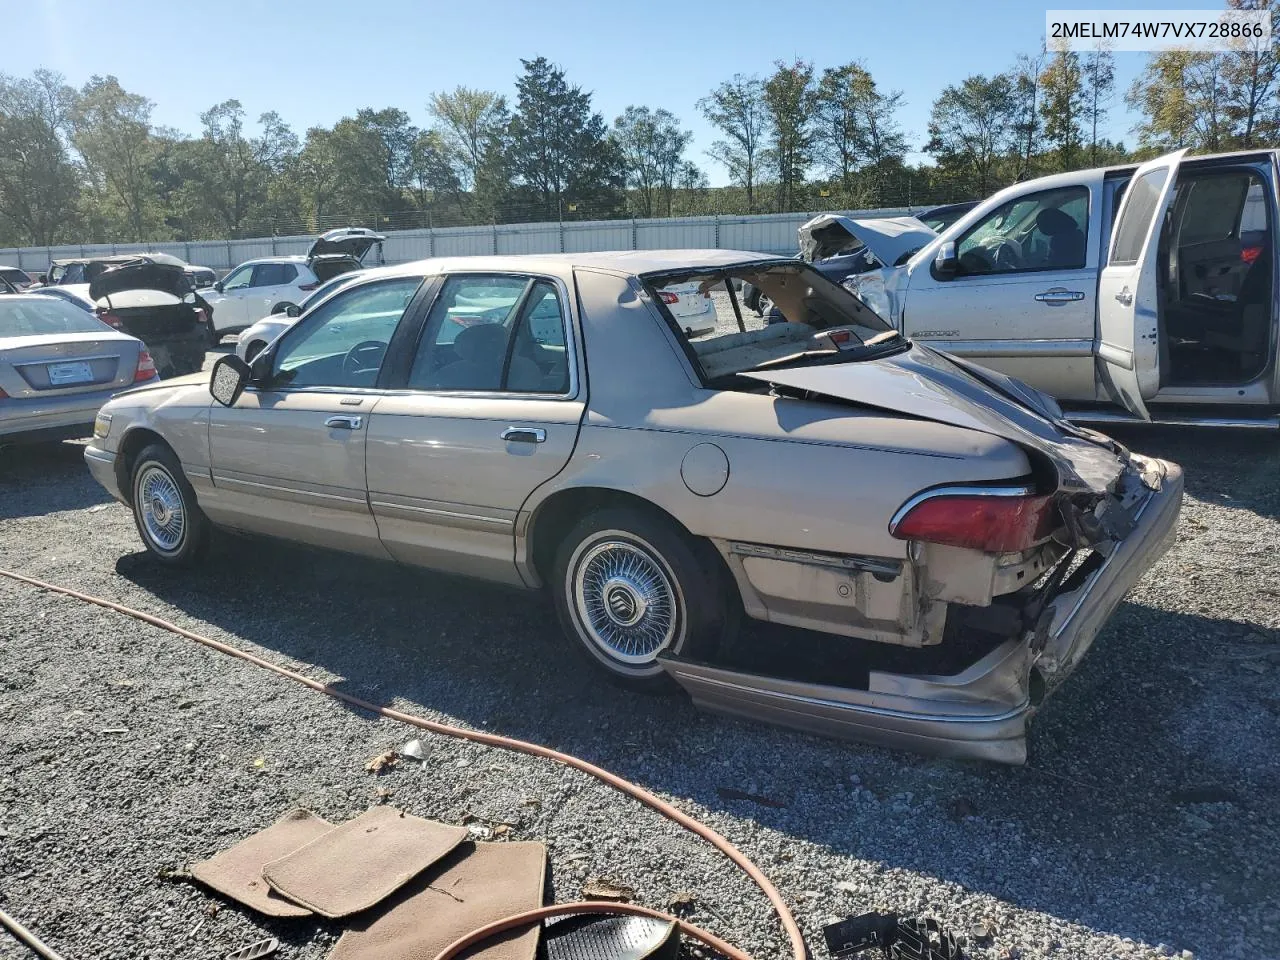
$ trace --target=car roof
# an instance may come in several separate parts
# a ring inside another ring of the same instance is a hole
[[[671,250],[611,251],[580,253],[451,257],[427,259],[389,266],[368,268],[362,271],[365,278],[408,276],[439,273],[470,272],[520,273],[537,272],[567,277],[575,268],[594,268],[634,275],[642,275],[682,270],[713,269],[759,262],[780,262],[795,263],[794,258],[789,259],[759,252],[716,249],[675,249]]]

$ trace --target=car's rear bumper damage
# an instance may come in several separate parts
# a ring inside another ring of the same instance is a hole
[[[1133,458],[1155,490],[1140,481],[1136,470],[1129,474],[1127,487],[1115,501],[1134,525],[1120,541],[1107,544],[1070,575],[1034,619],[1036,625],[1003,642],[961,672],[948,676],[914,675],[872,671],[865,689],[790,680],[671,659],[663,660],[667,670],[702,708],[842,738],[855,739],[946,756],[976,758],[1016,764],[1026,762],[1026,725],[1041,701],[1079,662],[1106,621],[1138,579],[1163,555],[1174,539],[1183,493],[1182,470],[1174,463]]]

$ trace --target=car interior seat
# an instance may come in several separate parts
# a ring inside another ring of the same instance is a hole
[[[502,370],[506,354],[508,330],[500,323],[483,323],[465,328],[458,333],[453,345],[457,359],[441,368],[434,376],[432,386],[445,389],[497,390],[501,388]],[[536,390],[542,381],[542,373],[537,364],[525,357],[512,355],[508,375],[510,390]]]
[[[1260,370],[1268,352],[1271,320],[1272,258],[1270,249],[1265,247],[1249,266],[1242,281],[1234,310],[1205,331],[1204,341],[1207,345],[1239,354],[1242,374],[1251,375]]]
[[[1046,267],[1066,268],[1083,267],[1085,262],[1086,242],[1084,233],[1071,216],[1056,208],[1045,208],[1036,217],[1036,229],[1049,238],[1049,244]]]

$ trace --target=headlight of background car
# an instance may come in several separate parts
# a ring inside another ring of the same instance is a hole
[[[892,322],[889,316],[889,302],[884,290],[884,280],[877,271],[849,276],[842,281],[842,285],[861,300],[868,307],[884,320]]]
[[[99,412],[95,417],[93,433],[94,438],[101,439],[107,437],[110,430],[112,419],[112,415],[104,412]]]

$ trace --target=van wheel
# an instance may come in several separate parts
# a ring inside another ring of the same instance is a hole
[[[131,471],[131,499],[136,526],[145,545],[153,557],[166,565],[177,567],[191,566],[201,558],[209,546],[211,525],[199,506],[193,489],[187,479],[176,456],[168,446],[156,442],[144,448],[135,459]]]
[[[659,692],[673,688],[658,658],[665,653],[701,659],[712,658],[722,642],[736,632],[742,608],[735,588],[710,546],[695,540],[662,516],[630,507],[603,507],[582,518],[564,538],[556,555],[552,585],[556,607],[564,630],[583,654],[614,681],[639,690]]]

